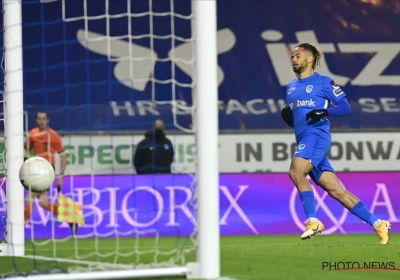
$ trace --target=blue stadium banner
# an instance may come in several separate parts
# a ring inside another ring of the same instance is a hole
[[[83,205],[83,214],[85,218],[85,225],[81,225],[77,236],[83,238],[124,237],[169,236],[189,237],[194,233],[197,224],[194,206],[196,202],[194,198],[195,188],[191,176],[181,174],[180,175],[132,176],[123,175],[103,176],[78,176],[66,178],[63,193]],[[295,187],[286,174],[280,173],[267,173],[263,174],[220,174],[220,199],[219,220],[221,235],[246,235],[301,234],[304,230],[307,219]],[[377,216],[392,223],[391,232],[400,233],[400,203],[398,199],[399,172],[354,172],[352,173],[339,173],[338,176],[347,190],[357,194],[369,210]],[[326,224],[324,234],[352,234],[373,233],[373,228],[353,215],[339,203],[325,193],[310,180],[314,190],[318,217]],[[42,209],[35,200],[31,222],[26,227],[25,238],[66,238],[70,236],[69,224],[57,221],[57,217]],[[4,207],[5,195],[0,186],[0,217],[4,216]],[[0,234],[4,231],[0,222]],[[50,194],[54,194],[55,189],[51,189]],[[376,237],[377,245],[380,240]]]
[[[51,125],[56,129],[68,131],[97,130],[146,130],[158,116],[166,120],[167,128],[172,129],[177,125],[188,128],[192,121],[190,111],[184,108],[192,104],[192,24],[190,1],[176,1],[172,7],[169,1],[152,1],[151,10],[148,1],[133,1],[130,6],[126,0],[114,1],[23,1],[24,91],[25,110],[29,113],[30,126],[34,125],[34,112],[42,108],[51,114]],[[331,76],[347,95],[352,105],[352,114],[346,118],[331,118],[333,128],[399,128],[400,98],[400,33],[393,27],[398,26],[399,1],[338,0],[334,1],[218,1],[218,66],[220,129],[246,130],[255,129],[287,129],[278,112],[284,105],[285,87],[295,76],[291,69],[290,50],[298,44],[305,42],[318,45],[325,54],[318,72]],[[171,104],[181,105],[174,111]]]

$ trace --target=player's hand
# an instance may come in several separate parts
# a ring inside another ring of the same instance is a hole
[[[61,192],[63,186],[64,180],[63,182],[63,177],[59,177],[58,180],[57,185],[57,189],[58,193],[62,193]]]
[[[281,110],[281,116],[282,118],[288,126],[292,127],[294,126],[293,121],[293,113],[289,106],[287,106]]]
[[[290,116],[288,115],[292,116],[293,114],[289,106],[284,107],[281,111],[281,116]]]
[[[319,109],[317,110],[313,110],[307,113],[306,116],[306,121],[310,118],[314,120],[319,120],[323,118],[324,117],[328,116],[328,111],[325,109]]]

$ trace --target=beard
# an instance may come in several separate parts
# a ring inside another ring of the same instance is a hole
[[[304,69],[308,68],[307,67],[307,63],[305,60],[303,63],[299,64],[297,68],[293,68],[293,71],[297,74],[299,74],[304,71]]]

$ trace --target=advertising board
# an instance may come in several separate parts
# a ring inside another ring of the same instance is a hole
[[[116,175],[114,176],[79,176],[66,179],[63,193],[82,203],[86,224],[80,228],[79,235],[87,237],[116,236],[122,237],[161,236],[187,236],[193,233],[196,223],[193,207],[194,203],[193,198],[192,177],[184,175],[133,176]],[[219,190],[220,200],[220,231],[224,235],[300,234],[304,228],[306,219],[296,190],[287,174],[221,174]],[[380,218],[392,221],[392,232],[400,232],[400,172],[370,172],[366,173],[354,172],[352,173],[339,173],[338,176],[344,187],[358,196],[370,211]],[[326,228],[325,234],[373,233],[373,229],[352,214],[310,181],[315,191],[317,214],[324,223]],[[29,239],[34,234],[35,238],[51,238],[53,233],[56,238],[66,237],[71,233],[68,225],[57,222],[55,217],[38,206],[36,200],[31,224],[26,229],[26,235]],[[4,215],[4,192],[0,192],[0,216]]]
[[[219,168],[221,173],[287,172],[296,144],[293,134],[240,134],[236,135],[219,135]],[[131,174],[135,173],[132,161],[138,142],[144,138],[139,135],[128,136],[124,135],[116,136],[81,136],[69,135],[63,137],[63,142],[67,151],[68,163],[67,173],[73,175],[98,174]],[[339,171],[400,171],[400,133],[334,133],[332,137],[332,145],[328,155],[334,168]],[[178,135],[176,136],[168,136],[174,145],[175,155],[173,167],[173,173],[195,173],[195,157],[196,147],[193,135]]]

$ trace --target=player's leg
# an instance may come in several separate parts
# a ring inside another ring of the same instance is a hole
[[[48,196],[48,191],[45,191],[40,194],[38,198],[39,202],[39,205],[43,208],[47,210],[53,214],[57,216],[58,214],[58,204],[54,203],[49,201]]]
[[[383,221],[379,219],[369,211],[365,205],[353,194],[343,188],[338,179],[335,173],[331,171],[333,168],[329,168],[330,164],[327,158],[324,163],[327,167],[325,171],[323,171],[319,179],[318,183],[330,196],[338,201],[353,214],[359,218],[373,227],[377,233],[380,239],[380,244],[387,244],[389,241],[389,237],[388,233],[391,227],[391,223],[388,221]]]
[[[29,191],[27,194],[25,199],[26,201],[24,212],[24,223],[25,225],[30,221],[33,210],[33,203],[36,197],[37,197],[41,194]]]
[[[56,203],[50,202],[48,198],[48,191],[41,193],[38,198],[39,200],[39,205],[43,208],[47,210],[53,214],[57,216],[58,216],[58,204]],[[74,223],[70,223],[69,225],[71,229],[72,233],[73,236],[77,235],[78,225]]]
[[[309,172],[314,168],[312,162],[316,162],[314,154],[316,149],[316,145],[318,145],[318,141],[313,133],[305,136],[298,141],[298,145],[294,154],[290,168],[289,176],[295,185],[298,191],[300,200],[301,200],[303,208],[308,220],[305,231],[301,236],[302,239],[307,239],[324,230],[323,224],[318,220],[316,210],[313,190],[306,177]]]

